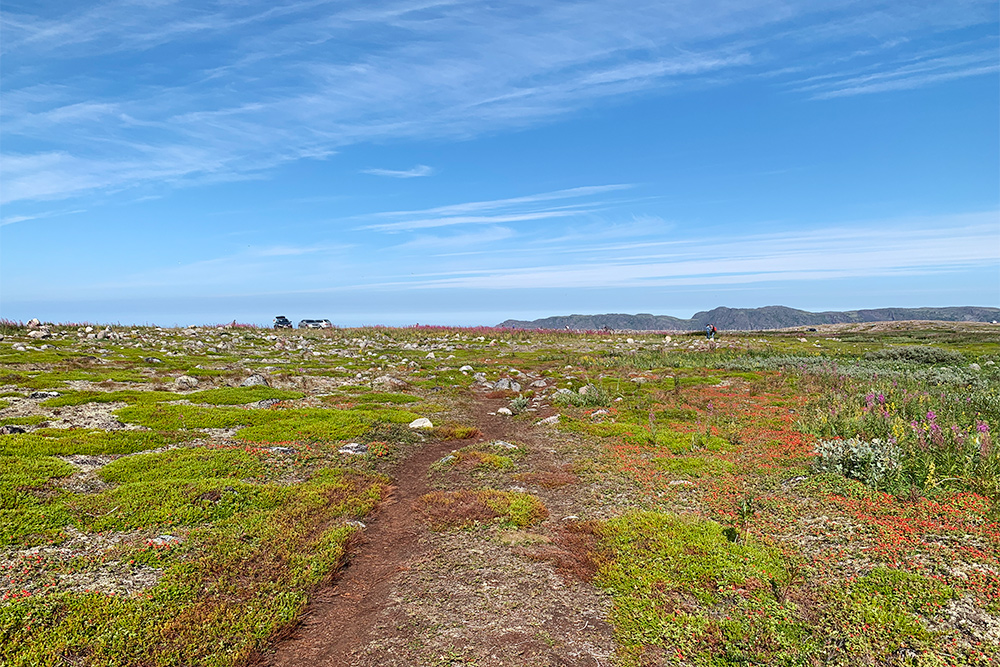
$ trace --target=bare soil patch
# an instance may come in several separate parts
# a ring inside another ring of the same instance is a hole
[[[530,420],[488,414],[507,403],[505,399],[481,394],[463,410],[482,434],[473,440],[429,442],[400,464],[391,494],[366,521],[367,527],[340,575],[314,597],[298,626],[257,661],[258,667],[305,665],[352,667],[473,664],[480,666],[559,665],[608,666],[616,649],[607,621],[609,600],[587,581],[586,555],[570,553],[585,542],[568,542],[565,518],[591,514],[596,505],[593,487],[577,484],[577,476],[567,471],[572,465],[574,441],[548,427],[532,425],[543,413]],[[550,519],[527,530],[504,528],[488,522],[464,530],[432,531],[415,507],[419,498],[432,491],[461,491],[487,486],[504,490],[526,491],[537,495],[549,509]],[[477,442],[484,445],[497,440],[514,443],[528,452],[514,472],[476,474],[461,465],[444,472],[431,467],[454,450]]]

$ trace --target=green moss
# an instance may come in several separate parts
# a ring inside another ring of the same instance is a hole
[[[135,455],[115,460],[100,470],[99,476],[107,482],[117,484],[143,483],[169,479],[263,478],[268,468],[257,455],[236,449],[205,449],[201,447]]]
[[[49,420],[50,418],[44,415],[27,415],[29,416],[17,417],[0,418],[0,425],[37,425]]]
[[[664,647],[700,664],[726,664],[748,660],[746,654],[753,654],[754,661],[770,664],[786,663],[801,652],[808,653],[809,644],[802,641],[808,626],[794,618],[789,608],[775,601],[768,585],[760,588],[759,583],[783,577],[782,561],[776,552],[759,545],[732,543],[723,536],[722,527],[713,522],[654,512],[633,512],[600,525],[601,546],[607,556],[596,581],[613,595],[612,621],[618,641],[635,663],[648,647]],[[761,651],[760,639],[768,649]],[[762,617],[755,612],[766,610]]]
[[[162,447],[198,436],[182,432],[160,432],[125,430],[119,431],[107,431],[88,429],[56,429],[44,428],[25,434],[0,435],[0,454],[28,457],[34,457],[77,454],[93,455],[126,454]]]
[[[282,390],[261,386],[254,387],[219,388],[193,392],[182,397],[193,403],[203,403],[217,405],[235,405],[251,403],[266,399],[291,400],[302,398],[305,393],[297,391]]]
[[[124,422],[138,424],[152,429],[199,428],[230,428],[252,424],[255,419],[266,419],[258,415],[268,415],[270,411],[253,411],[234,408],[209,408],[197,406],[168,404],[142,404],[122,408],[114,413]]]
[[[249,442],[280,442],[300,440],[339,440],[359,438],[372,429],[378,420],[366,412],[351,410],[333,410],[307,409],[305,410],[274,411],[275,418],[256,423],[237,432],[237,438]]]
[[[127,390],[108,392],[86,390],[88,391],[74,391],[63,393],[59,396],[41,402],[42,406],[51,408],[55,407],[72,406],[93,403],[125,402],[129,404],[150,403],[178,400],[185,397],[172,392],[162,391],[147,391]]]
[[[256,489],[220,478],[206,485],[208,491],[222,491],[219,501],[194,499],[189,505],[214,504],[186,511],[182,501],[201,488],[161,488],[174,514],[144,515],[135,498],[152,498],[152,492],[108,495],[104,500],[126,503],[115,512],[107,513],[107,504],[89,508],[107,516],[88,520],[94,526],[142,525],[164,519],[169,527],[179,520],[212,519],[191,531],[181,549],[182,558],[160,553],[153,559],[164,571],[159,583],[144,596],[110,596],[102,593],[38,595],[0,605],[0,663],[16,665],[58,665],[69,655],[86,655],[90,665],[244,665],[264,649],[274,635],[292,624],[306,603],[308,592],[337,569],[343,561],[346,541],[356,529],[337,519],[358,517],[369,511],[382,495],[383,479],[326,469],[304,484]],[[217,484],[230,484],[234,490],[219,489]],[[122,522],[112,519],[129,509]]]
[[[137,370],[107,368],[100,371],[78,370],[64,370],[38,373],[17,383],[36,390],[48,389],[64,390],[66,381],[80,381],[101,382],[105,381],[146,383],[151,379]]]
[[[548,517],[548,512],[541,500],[530,494],[525,493],[485,489],[478,492],[484,503],[502,517],[502,524],[511,527],[525,527],[536,524]]]
[[[414,403],[420,401],[419,397],[414,396],[407,394],[379,392],[370,392],[354,399],[360,403],[377,403],[400,404]]]

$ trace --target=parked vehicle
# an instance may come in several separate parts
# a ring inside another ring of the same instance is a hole
[[[278,315],[273,320],[275,329],[282,329],[286,328],[289,329],[293,328],[292,322],[284,315]]]
[[[298,328],[303,329],[303,328],[314,329],[328,329],[333,327],[332,323],[327,319],[303,319],[298,324]]]

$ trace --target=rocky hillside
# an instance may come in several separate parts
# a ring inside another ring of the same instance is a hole
[[[1000,308],[970,306],[933,308],[887,308],[850,311],[829,311],[816,313],[780,306],[769,306],[758,308],[732,308],[722,307],[696,313],[689,319],[644,314],[608,314],[555,316],[531,321],[507,320],[498,325],[506,328],[595,330],[605,328],[623,330],[698,330],[710,323],[720,329],[735,330],[755,330],[826,324],[908,320],[991,322],[1000,319]]]

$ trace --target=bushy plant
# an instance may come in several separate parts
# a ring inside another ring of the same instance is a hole
[[[524,411],[529,406],[529,400],[527,396],[519,395],[511,400],[509,404],[509,408],[514,414],[518,414]]]
[[[892,347],[866,352],[863,358],[870,360],[902,361],[923,364],[955,364],[964,362],[964,356],[958,351],[923,345],[906,345],[908,346]]]
[[[817,444],[818,459],[814,465],[818,472],[832,472],[861,481],[874,488],[889,490],[896,486],[902,469],[900,452],[898,448],[890,442],[879,439],[873,439],[868,441],[857,438],[848,439],[822,440]]]
[[[611,404],[612,398],[611,394],[603,388],[592,385],[586,385],[584,393],[569,391],[564,391],[557,393],[553,399],[553,402],[558,405],[570,405],[580,407],[605,407]]]

